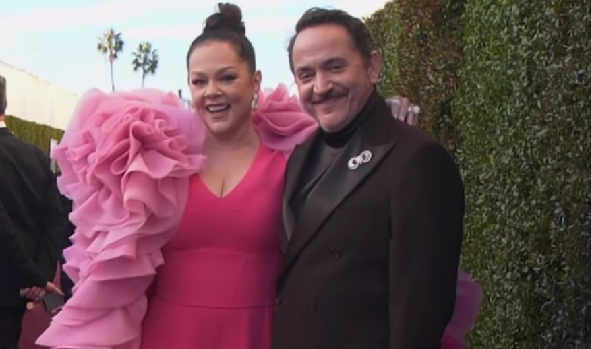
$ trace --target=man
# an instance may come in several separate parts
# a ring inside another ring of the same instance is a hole
[[[380,70],[380,56],[372,47],[370,34],[363,22],[340,10],[312,9],[304,14],[296,25],[296,32],[289,45],[289,56],[302,104],[318,121],[321,127],[313,137],[295,150],[289,160],[285,183],[283,245],[285,249],[285,265],[279,279],[272,349],[439,349],[444,332],[453,314],[459,260],[463,235],[464,195],[463,184],[456,165],[442,146],[421,131],[392,118],[390,109],[375,88]]]
[[[54,176],[50,169],[48,157],[39,149],[14,137],[6,126],[4,118],[7,106],[6,87],[6,80],[0,75],[0,263],[0,349],[17,349],[21,330],[21,325],[26,309],[26,298],[37,302],[48,292],[61,293],[59,289],[49,281],[54,277],[61,248],[60,244],[67,232],[66,222],[61,210]]]

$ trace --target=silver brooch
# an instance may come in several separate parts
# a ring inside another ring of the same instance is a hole
[[[353,157],[349,160],[348,165],[349,169],[353,170],[357,169],[360,165],[368,162],[372,159],[372,155],[371,151],[367,150],[362,151],[358,156]]]

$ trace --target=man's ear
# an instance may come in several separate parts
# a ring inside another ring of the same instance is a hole
[[[380,54],[377,50],[374,50],[370,55],[368,69],[368,73],[370,80],[370,82],[375,86],[378,82],[381,69],[382,58]]]

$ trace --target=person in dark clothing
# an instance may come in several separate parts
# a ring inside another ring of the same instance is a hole
[[[7,127],[4,120],[7,104],[5,79],[0,76],[0,263],[0,349],[17,349],[27,300],[38,301],[48,292],[61,294],[61,290],[52,283],[61,251],[60,242],[67,233],[67,228],[59,200],[54,176],[51,171],[49,157],[34,146],[16,138]]]

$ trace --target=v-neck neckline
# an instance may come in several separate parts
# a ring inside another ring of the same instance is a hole
[[[210,196],[218,200],[227,200],[237,192],[243,185],[243,183],[247,181],[253,171],[253,168],[256,166],[263,151],[264,146],[261,142],[248,168],[242,177],[236,185],[226,194],[221,196],[216,194],[202,179],[200,175],[197,174],[198,180],[208,194]]]

